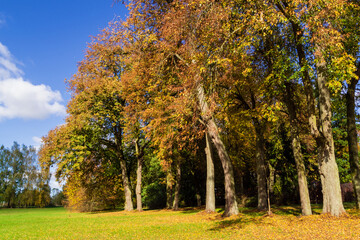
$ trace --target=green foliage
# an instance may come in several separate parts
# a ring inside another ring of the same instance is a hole
[[[336,161],[338,166],[340,178],[341,183],[346,183],[351,182],[350,165],[349,160],[349,156],[347,134],[346,109],[345,100],[344,101],[345,96],[339,95],[334,97],[332,102],[333,120],[333,131],[335,150]]]
[[[164,208],[166,205],[166,190],[165,173],[162,168],[159,161],[157,157],[153,157],[146,161],[144,172],[145,172],[143,179],[144,186],[142,190],[142,194],[143,200],[144,205],[151,209]]]
[[[66,198],[63,191],[61,191],[55,188],[54,190],[53,188],[51,199],[51,205],[54,206],[63,206],[64,202]]]
[[[144,205],[151,209],[157,209],[164,208],[166,205],[166,185],[162,183],[156,182],[155,183],[151,183],[145,186],[142,191],[142,194]]]
[[[11,148],[12,149],[7,149],[3,146],[0,147],[0,201],[2,206],[9,207],[44,207],[50,205],[50,189],[49,185],[50,177],[47,170],[40,168],[37,162],[36,150],[32,147],[22,146],[15,142]]]
[[[85,159],[86,164],[82,164],[80,169],[70,174],[64,187],[64,193],[66,197],[65,206],[71,209],[86,212],[108,209],[112,209],[123,205],[123,188],[121,182],[120,176],[117,171],[113,169],[114,166],[110,164],[108,165],[103,163],[101,159]]]

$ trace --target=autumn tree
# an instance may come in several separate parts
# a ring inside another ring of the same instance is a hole
[[[43,154],[45,156],[59,159],[59,168],[64,167],[73,170],[79,169],[83,165],[89,164],[89,161],[101,160],[101,164],[108,164],[109,161],[114,169],[119,169],[121,173],[125,197],[125,210],[129,211],[133,210],[132,195],[125,153],[125,136],[126,116],[124,109],[127,102],[122,93],[121,77],[125,67],[122,60],[124,55],[123,45],[118,35],[112,35],[106,30],[99,35],[89,47],[86,57],[79,65],[78,73],[73,78],[68,81],[69,87],[72,92],[72,99],[69,104],[68,109],[69,116],[67,119],[67,124],[63,128],[64,135],[55,136],[55,139],[45,140],[45,148],[55,148],[47,154]],[[62,138],[67,139],[65,144],[60,142]]]
[[[281,37],[282,34],[292,34],[291,28],[290,30],[286,21],[284,22],[277,11],[265,4],[261,5],[259,2],[258,7],[258,27],[253,30],[258,32],[260,44],[255,48],[260,62],[260,66],[266,66],[268,73],[263,76],[261,81],[264,88],[264,95],[269,99],[277,99],[272,104],[269,100],[267,107],[270,111],[262,111],[265,115],[269,115],[269,120],[275,122],[281,121],[279,118],[285,118],[291,124],[290,133],[292,153],[296,164],[301,206],[303,215],[311,215],[311,210],[310,201],[304,161],[301,149],[301,140],[300,135],[304,133],[302,125],[303,118],[302,109],[303,96],[301,92],[302,87],[297,83],[298,79],[299,69],[296,65],[292,63],[292,59],[296,59],[296,54],[294,57],[295,47],[286,40]],[[285,111],[288,115],[282,115],[280,111]],[[270,136],[274,139],[277,136]],[[263,103],[266,98],[263,98],[262,101]],[[260,71],[256,71],[256,75]]]
[[[146,128],[152,142],[151,144],[158,149],[157,154],[159,158],[163,160],[163,165],[167,169],[168,177],[168,190],[173,189],[174,180],[176,179],[175,190],[174,208],[177,208],[180,170],[179,161],[179,154],[186,145],[188,151],[192,151],[195,147],[190,143],[201,137],[202,131],[202,127],[199,122],[194,102],[183,78],[183,67],[187,65],[181,60],[179,55],[174,53],[179,46],[158,40],[166,36],[162,27],[164,22],[153,22],[154,18],[159,18],[160,14],[168,14],[171,8],[172,4],[156,2],[152,2],[142,5],[141,2],[133,1],[132,10],[128,22],[133,23],[136,27],[136,42],[134,43],[141,51],[133,51],[135,59],[135,63],[129,73],[133,84],[140,84],[145,90],[142,95],[150,97],[145,101],[149,103],[147,107],[142,114],[143,118],[151,118],[151,122]],[[172,163],[175,163],[177,177],[173,176],[171,169]],[[168,207],[172,206],[172,193],[168,192]],[[156,13],[149,12],[155,17],[148,19],[147,11],[156,11]],[[159,28],[158,32],[154,31]]]
[[[308,107],[309,125],[312,133],[317,142],[319,152],[318,156],[319,167],[323,190],[324,202],[323,212],[338,216],[345,212],[342,204],[338,169],[335,160],[334,147],[331,124],[331,99],[330,90],[336,90],[339,86],[339,78],[332,73],[337,72],[342,72],[345,77],[350,71],[352,64],[347,55],[343,50],[343,46],[341,42],[342,37],[337,27],[340,23],[338,20],[341,15],[346,4],[345,2],[331,1],[325,6],[321,1],[315,1],[310,4],[300,4],[296,1],[287,2],[283,1],[275,2],[277,10],[281,12],[293,30],[292,41],[296,47],[298,63],[301,68],[302,80],[307,98]],[[312,79],[316,82],[319,96],[319,109],[320,113],[317,117],[315,106],[314,88]]]
[[[356,122],[356,87],[358,83],[360,76],[360,64],[357,58],[359,51],[358,44],[360,40],[360,36],[357,29],[356,24],[360,17],[360,7],[358,2],[354,1],[350,1],[345,5],[344,10],[345,12],[343,16],[344,20],[340,26],[341,32],[345,37],[343,43],[347,53],[353,57],[356,62],[356,66],[355,75],[351,76],[346,81],[347,88],[346,97],[346,106],[347,128],[348,141],[349,157],[350,166],[355,195],[357,204],[357,208],[360,208],[360,164],[358,149],[358,140]]]
[[[217,124],[215,122],[213,111],[209,102],[216,105],[214,97],[206,94],[205,79],[211,79],[203,69],[209,68],[205,58],[210,52],[206,47],[206,42],[213,44],[221,44],[216,40],[218,36],[222,39],[221,22],[226,19],[225,8],[213,1],[208,1],[201,3],[189,1],[184,8],[183,3],[180,1],[173,4],[173,9],[168,12],[169,17],[165,19],[171,19],[171,16],[182,16],[175,22],[169,22],[163,27],[166,41],[170,44],[175,44],[182,42],[176,50],[175,55],[182,63],[184,68],[182,72],[186,71],[188,74],[185,79],[185,86],[188,85],[194,92],[200,113],[201,119],[212,142],[216,148],[221,161],[224,173],[225,195],[225,210],[224,215],[229,216],[238,213],[235,189],[234,173],[232,163],[225,146],[221,138]],[[207,31],[209,29],[216,30],[211,33]],[[177,28],[179,32],[170,30]]]
[[[5,203],[7,207],[44,207],[50,205],[50,185],[49,187],[50,176],[47,172],[42,170],[38,164],[37,160],[37,156],[35,148],[22,145],[22,146],[15,142],[9,150],[3,146],[0,147],[0,199]]]

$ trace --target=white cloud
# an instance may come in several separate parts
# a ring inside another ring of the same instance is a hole
[[[31,139],[38,145],[41,145],[43,141],[42,142],[42,138],[35,136]]]
[[[36,150],[39,151],[40,148],[43,142],[41,138],[36,136],[35,136],[33,137],[32,138],[32,139],[35,144],[33,145]]]
[[[17,67],[15,61],[7,47],[0,42],[0,80],[4,80],[9,78],[12,77],[19,77],[23,74],[21,70]]]
[[[0,52],[1,56],[5,57],[6,58],[11,58],[11,54],[9,50],[8,50],[6,46],[1,43],[0,44]]]
[[[24,119],[44,119],[52,115],[58,115],[62,116],[65,115],[65,107],[61,104],[62,100],[61,92],[57,91],[54,91],[48,86],[42,84],[40,85],[35,85],[23,79],[22,75],[23,75],[22,71],[18,68],[10,52],[7,47],[0,43],[0,120],[5,119],[23,118]]]

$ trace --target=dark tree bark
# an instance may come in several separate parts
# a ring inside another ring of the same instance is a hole
[[[211,115],[205,96],[203,86],[198,82],[197,91],[197,96],[202,116],[205,121],[207,131],[218,152],[222,165],[224,173],[225,197],[225,209],[224,216],[229,216],[238,214],[239,212],[236,199],[235,186],[233,167],[229,156],[227,152],[224,144],[221,139],[220,135],[214,120]]]
[[[244,183],[244,177],[242,172],[239,177],[239,191],[240,197],[242,200],[245,194]]]
[[[271,193],[267,195],[269,195],[274,193],[275,177],[275,168],[270,164],[268,164],[269,173],[269,177],[268,192]]]
[[[121,159],[120,161],[120,165],[122,173],[122,177],[124,189],[125,199],[125,203],[124,210],[127,211],[132,211],[133,209],[132,195],[130,186],[129,179],[127,174],[127,170],[126,163],[124,159]]]
[[[197,207],[201,207],[201,196],[199,192],[197,192],[195,198],[196,196],[197,203]]]
[[[257,205],[258,210],[262,211],[266,211],[268,207],[267,200],[267,179],[266,175],[265,156],[265,144],[262,129],[259,122],[255,120],[254,119],[254,123],[256,135],[256,165],[258,196],[258,207]]]
[[[347,118],[348,145],[349,151],[349,159],[352,179],[354,190],[356,201],[356,205],[359,210],[360,208],[360,166],[358,148],[358,138],[356,128],[356,124],[355,101],[355,89],[359,79],[353,78],[348,86],[348,90],[346,96]],[[360,76],[360,66],[358,66],[357,75]]]
[[[211,212],[215,212],[215,176],[213,159],[212,152],[212,148],[211,146],[212,144],[209,136],[206,132],[205,136],[206,140],[206,148],[205,148],[207,164],[207,168],[206,189],[206,207],[205,211],[211,213]]]
[[[298,132],[299,127],[296,121],[296,110],[291,83],[286,83],[286,97],[284,101],[288,109],[291,127],[291,144],[296,165],[297,170],[300,199],[301,205],[302,215],[312,215],[311,205],[310,200],[306,175],[305,167],[301,150],[301,145]]]
[[[181,176],[181,168],[180,159],[178,158],[175,165],[176,166],[176,170],[175,187],[174,196],[173,207],[172,207],[175,211],[179,209],[180,188]]]
[[[172,208],[173,198],[173,177],[171,169],[171,165],[167,170],[166,187],[166,197],[167,195],[166,205],[167,209],[171,209]]]

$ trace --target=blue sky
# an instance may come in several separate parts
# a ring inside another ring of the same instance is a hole
[[[77,71],[77,63],[83,59],[87,44],[91,41],[91,36],[95,36],[113,20],[119,18],[125,20],[127,11],[125,6],[112,0],[1,0],[0,5],[0,144],[10,148],[14,141],[29,146],[40,147],[40,138],[56,126],[64,123],[66,105],[70,97],[67,91],[64,80],[70,78]],[[50,186],[60,188],[53,177]]]
[[[0,7],[0,144],[9,147],[16,141],[20,144],[38,146],[40,138],[45,135],[51,129],[62,123],[65,116],[65,108],[70,96],[67,92],[64,80],[70,78],[77,71],[77,62],[82,61],[87,44],[91,41],[90,36],[95,36],[113,20],[117,18],[126,19],[126,7],[120,3],[114,4],[114,0],[35,0],[31,1],[25,0],[1,0]]]

